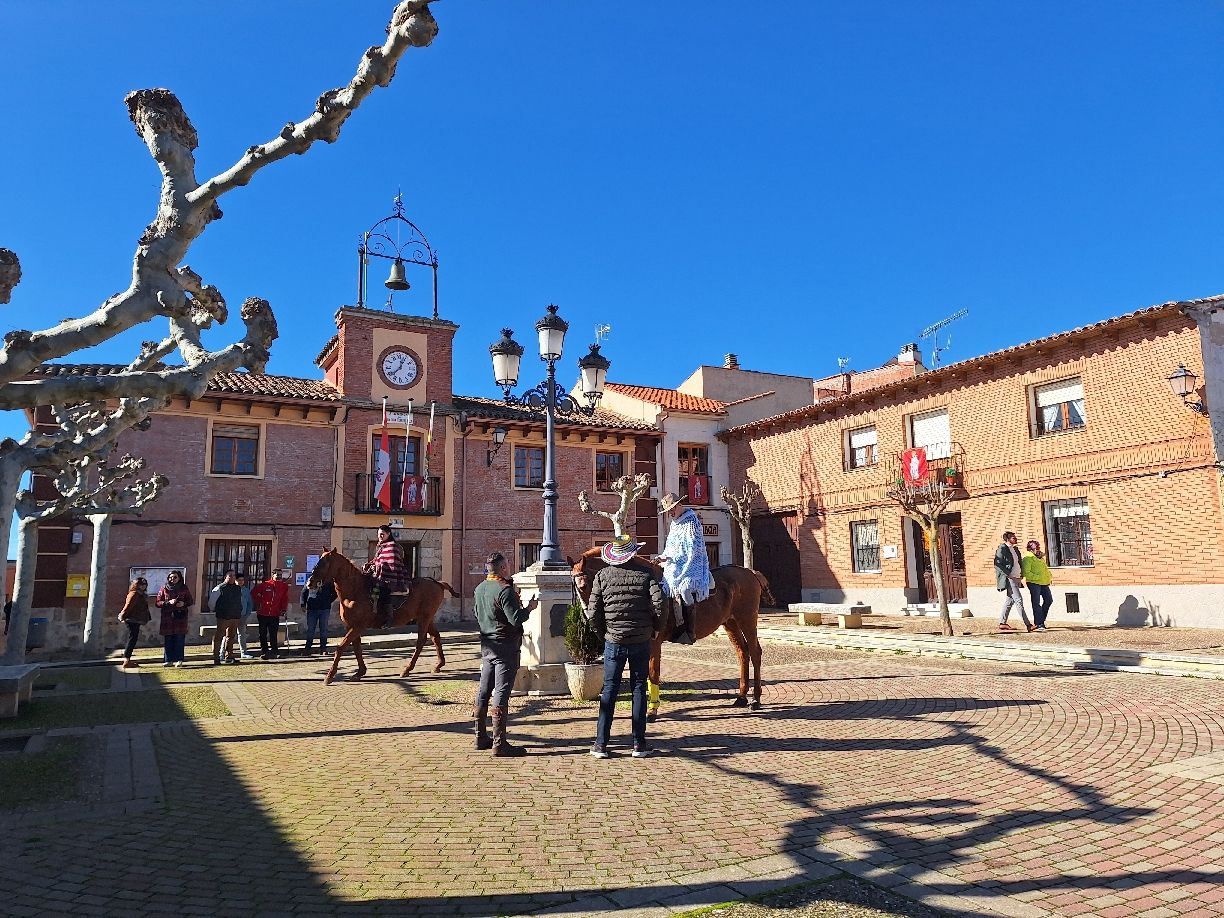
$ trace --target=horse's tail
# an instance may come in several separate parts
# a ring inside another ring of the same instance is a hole
[[[760,584],[762,592],[761,597],[765,604],[771,607],[777,606],[777,601],[772,593],[767,579],[763,574],[753,568],[752,573]]]
[[[437,583],[446,591],[456,598],[462,598],[461,596],[449,583],[438,580],[435,578],[431,578]]]

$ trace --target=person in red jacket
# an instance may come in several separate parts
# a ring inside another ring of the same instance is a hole
[[[254,587],[251,594],[257,616],[262,659],[276,659],[279,655],[279,631],[280,617],[286,613],[288,607],[289,591],[289,584],[280,578],[280,569],[274,569],[268,579]]]

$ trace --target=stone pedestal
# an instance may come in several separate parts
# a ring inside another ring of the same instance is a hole
[[[569,695],[569,689],[564,664],[570,660],[564,641],[566,611],[572,599],[572,577],[568,567],[557,569],[539,569],[535,565],[513,577],[524,605],[537,596],[540,602],[525,624],[521,666],[513,690],[533,695]]]

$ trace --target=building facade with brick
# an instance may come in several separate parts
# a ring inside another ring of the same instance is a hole
[[[1001,351],[822,400],[809,407],[734,427],[721,434],[728,446],[730,476],[755,480],[764,491],[755,515],[756,566],[767,574],[780,601],[865,602],[876,612],[892,613],[934,599],[929,549],[918,528],[887,495],[901,452],[921,448],[932,474],[951,475],[961,488],[940,522],[938,537],[951,599],[968,604],[976,616],[997,615],[1002,599],[995,586],[993,556],[1005,529],[1041,542],[1050,555],[1055,603],[1050,617],[1103,623],[1220,626],[1224,623],[1224,541],[1220,499],[1221,425],[1175,398],[1166,377],[1181,364],[1201,374],[1209,412],[1224,348],[1224,297],[1157,306]]]
[[[395,528],[413,574],[444,580],[467,598],[484,575],[484,559],[495,549],[513,557],[518,570],[538,559],[541,539],[545,428],[543,411],[452,393],[452,343],[457,325],[441,320],[345,306],[335,314],[337,330],[316,358],[321,379],[241,373],[220,374],[199,400],[178,399],[154,415],[149,431],[125,433],[116,451],[146,458],[148,471],[167,474],[172,486],[139,517],[114,517],[106,583],[108,605],[118,609],[135,572],[147,575],[154,591],[171,569],[181,570],[196,599],[189,624],[192,641],[213,619],[202,607],[207,592],[230,567],[258,581],[279,567],[292,582],[290,620],[305,621],[296,599],[315,556],[332,546],[360,565],[369,558],[380,523]],[[576,495],[585,488],[597,508],[614,511],[620,502],[609,486],[620,474],[654,473],[661,434],[653,425],[603,410],[559,415],[555,438],[561,551],[574,556],[611,536],[610,522],[579,510]],[[32,616],[49,619],[47,650],[80,648],[86,596],[69,597],[67,584],[90,571],[91,526],[82,518],[65,516],[42,525]],[[388,437],[392,464],[389,512],[374,493],[374,460],[382,439],[384,397],[389,411]],[[655,500],[638,501],[638,530],[657,542]],[[447,599],[443,620],[464,615],[468,601]],[[47,375],[79,371],[73,365],[46,365],[38,371]],[[113,613],[106,622],[108,644],[119,639]],[[156,626],[145,628],[146,643],[157,643]],[[504,443],[494,451],[494,432],[505,430]]]

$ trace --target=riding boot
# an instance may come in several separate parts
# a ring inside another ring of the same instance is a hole
[[[682,605],[682,613],[684,620],[685,631],[687,635],[688,639],[687,643],[692,644],[696,642],[694,606],[690,605]]]
[[[380,593],[376,601],[376,626],[382,628],[387,626],[390,615],[391,596]]]
[[[691,612],[680,600],[674,599],[680,610],[680,619],[678,623],[674,614],[672,629],[669,642],[687,645],[694,643],[691,633],[690,618]]]
[[[478,751],[492,749],[493,741],[488,732],[487,725],[488,707],[487,703],[474,705],[473,716],[475,728],[475,736],[474,749]]]
[[[506,734],[509,707],[494,707],[492,711],[493,729],[493,757],[519,757],[527,755],[526,749],[511,744],[507,741]]]

